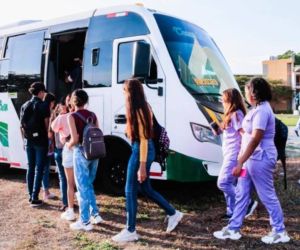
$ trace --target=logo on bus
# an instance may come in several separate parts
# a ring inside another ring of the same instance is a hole
[[[0,113],[1,111],[4,112],[8,111],[8,104],[6,104],[2,103],[2,100],[0,100]]]
[[[8,141],[8,124],[6,123],[0,122],[0,145],[1,143],[4,147],[8,147],[9,146]]]

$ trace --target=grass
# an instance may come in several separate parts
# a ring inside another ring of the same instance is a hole
[[[299,116],[290,114],[276,114],[276,117],[279,119],[288,126],[295,126],[299,118]]]
[[[88,238],[86,234],[82,233],[78,233],[75,237],[76,245],[82,250],[119,250],[119,248],[108,241],[105,241],[98,243]]]

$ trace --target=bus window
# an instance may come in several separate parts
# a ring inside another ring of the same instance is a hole
[[[135,41],[134,42],[130,42],[122,43],[119,45],[118,56],[118,83],[122,83],[127,79],[131,78],[132,76],[132,64],[133,48]],[[157,79],[157,66],[155,61],[152,56],[151,63],[150,74],[147,79]]]
[[[3,43],[4,39],[2,38],[0,38],[0,60],[2,57],[2,51]]]
[[[119,38],[150,34],[149,30],[145,22],[141,16],[135,13],[125,11],[120,13],[114,13],[106,15],[96,16],[92,17],[89,25],[85,49],[83,73],[84,86],[85,88],[96,87],[110,87],[112,79],[112,48],[113,40]],[[98,60],[96,66],[92,56],[97,54],[93,53],[94,48],[99,49]]]
[[[16,109],[17,113],[19,113],[20,108],[23,103],[30,98],[28,91],[30,84],[36,81],[42,81],[41,62],[42,64],[42,53],[44,41],[44,31],[40,31],[12,37],[9,37],[5,53],[5,56],[9,62],[8,73],[8,91],[15,93],[13,100],[14,105]]]
[[[112,41],[103,41],[98,43],[95,45],[89,46],[85,49],[86,53],[84,60],[84,74],[83,72],[84,86],[85,88],[98,87],[111,87],[112,67]]]

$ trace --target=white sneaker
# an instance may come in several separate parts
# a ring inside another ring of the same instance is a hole
[[[102,223],[104,221],[100,215],[98,214],[95,216],[91,216],[90,221],[91,219],[91,223],[96,225],[97,224]]]
[[[262,242],[267,243],[265,244],[269,244],[282,243],[286,243],[290,241],[290,237],[288,235],[286,231],[280,232],[282,233],[276,233],[273,229],[268,235],[261,238]]]
[[[124,229],[118,234],[112,237],[112,240],[116,242],[120,242],[118,243],[124,242],[137,241],[139,239],[139,235],[135,232],[137,231],[131,232],[129,232],[126,228]]]
[[[168,233],[175,229],[176,227],[183,217],[183,213],[179,212],[181,211],[176,210],[174,215],[170,216],[168,216],[168,224],[166,232]]]
[[[74,230],[78,230],[91,231],[93,229],[93,225],[89,222],[85,224],[81,222],[83,221],[79,220],[71,224],[70,225],[70,229]]]
[[[245,218],[247,218],[252,215],[258,204],[258,202],[254,200],[252,200],[248,206],[247,212],[245,216]]]
[[[67,209],[66,211],[61,214],[61,219],[68,220],[68,221],[72,221],[76,219],[75,214],[73,210]]]
[[[54,199],[56,197],[55,194],[54,194],[50,192],[48,193],[50,194],[46,194],[44,193],[43,199],[45,200]]]
[[[237,231],[231,230],[226,227],[224,227],[221,231],[217,231],[213,233],[213,236],[216,238],[220,239],[224,239],[239,240],[241,238],[241,234]]]

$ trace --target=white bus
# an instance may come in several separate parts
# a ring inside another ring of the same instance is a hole
[[[82,57],[83,87],[89,94],[89,109],[96,113],[105,136],[108,156],[100,162],[99,175],[104,186],[111,191],[117,193],[123,189],[127,164],[130,153],[130,143],[125,136],[125,111],[122,87],[124,80],[136,76],[143,77],[146,96],[160,124],[165,127],[170,138],[170,153],[167,159],[166,170],[156,163],[151,166],[151,178],[187,182],[194,182],[212,180],[218,175],[222,162],[221,137],[213,135],[209,127],[210,123],[221,119],[223,111],[219,96],[225,89],[238,86],[222,54],[208,33],[195,24],[140,6],[122,6],[96,10],[81,14],[48,21],[40,21],[10,27],[0,28],[0,159],[1,167],[27,168],[27,161],[19,126],[19,113],[21,105],[30,98],[28,87],[33,81],[43,81],[47,89],[59,98],[68,93],[68,87],[64,80],[65,73],[75,56]]]

